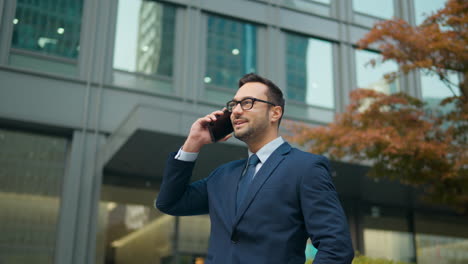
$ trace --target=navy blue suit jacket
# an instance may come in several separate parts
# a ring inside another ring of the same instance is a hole
[[[220,166],[206,178],[190,184],[190,179],[195,162],[174,160],[175,153],[170,155],[165,170],[161,190],[155,203],[159,210],[170,215],[182,216],[204,214],[209,214],[211,221],[211,231],[206,264],[304,264],[306,240],[310,237],[313,244],[318,250],[313,264],[350,264],[353,258],[353,251],[346,219],[330,176],[328,161],[325,157],[304,152],[292,147],[287,143],[283,143],[271,155],[256,174],[242,203],[236,213],[236,198],[238,182],[247,160],[234,161]]]

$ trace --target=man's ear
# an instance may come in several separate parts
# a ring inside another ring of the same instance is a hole
[[[272,114],[270,120],[272,122],[279,122],[277,121],[281,118],[282,114],[282,107],[280,106],[274,106],[270,108],[272,109],[271,110]]]

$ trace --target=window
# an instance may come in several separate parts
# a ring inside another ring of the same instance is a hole
[[[380,18],[389,19],[393,17],[394,13],[393,0],[381,0],[377,1],[373,0],[353,0],[353,10],[357,12],[369,15]]]
[[[67,154],[67,139],[0,129],[0,234],[0,263],[53,263],[61,192]]]
[[[443,8],[446,1],[447,0],[433,0],[429,1],[425,0],[414,0],[415,17],[415,21],[417,25],[421,24],[427,16],[428,16],[433,12],[437,11],[439,9]]]
[[[415,227],[416,231],[415,238],[416,248],[418,263],[430,264],[449,263],[468,263],[468,229],[465,217],[460,216],[458,217],[454,216],[452,217],[444,216],[416,214],[415,217]]]
[[[450,97],[455,95],[459,95],[459,91],[457,86],[459,82],[456,73],[451,73],[448,77],[449,81],[453,84],[452,89],[455,94],[452,93],[446,84],[441,81],[437,75],[427,74],[420,70],[421,81],[422,99],[426,102],[428,107],[432,109],[437,108],[440,102],[445,98]],[[421,24],[427,16],[436,11],[444,7],[446,0],[436,0],[430,1],[418,0],[414,0],[415,16],[415,21],[417,25]],[[448,110],[455,106],[452,105],[447,105],[444,110]]]
[[[287,83],[287,95],[288,99],[312,105],[328,108],[334,108],[333,62],[332,44],[329,42],[288,33],[286,35],[286,61]]]
[[[156,192],[153,187],[160,184],[160,182],[144,182],[145,187],[135,185],[134,181],[140,177],[105,176],[101,194],[101,200],[99,206],[96,258],[96,264],[113,263],[131,264],[136,263],[159,263],[164,264],[175,263],[173,259],[179,259],[180,263],[200,263],[194,260],[203,260],[206,256],[210,231],[209,215],[182,217],[175,217],[161,213],[153,207]]]
[[[364,251],[367,256],[375,258],[380,258],[391,259],[397,261],[403,261],[410,262],[412,258],[413,248],[412,237],[411,233],[407,232],[396,231],[388,230],[383,230],[368,228],[364,228],[364,238],[365,244]]]
[[[371,89],[381,92],[388,93],[392,93],[399,92],[400,89],[398,83],[398,79],[391,83],[389,83],[385,80],[384,75],[388,73],[397,71],[398,67],[396,63],[389,61],[382,64],[379,64],[373,67],[368,62],[373,59],[378,60],[380,56],[378,53],[376,53],[364,50],[356,50],[355,52],[357,83],[358,88],[362,88]]]
[[[457,86],[458,84],[458,78],[455,72],[448,75],[448,79],[452,85],[450,86],[453,91],[453,93],[446,84],[441,81],[438,76],[434,75],[425,74],[420,70],[421,76],[421,86],[422,96],[423,100],[427,103],[427,108],[434,109],[438,108],[440,103],[443,99],[457,95],[458,96],[460,92]],[[446,111],[451,110],[455,107],[452,103],[444,106],[444,109],[439,110]]]
[[[36,52],[60,57],[70,59],[77,59],[79,52],[79,46],[83,0],[44,0],[38,1],[18,0],[15,16],[13,21],[14,27],[12,42],[12,47],[18,49]]]
[[[204,77],[204,81],[207,85],[211,85],[224,88],[237,89],[237,82],[240,77],[247,73],[256,71],[256,45],[257,41],[256,28],[253,24],[246,23],[217,16],[208,15],[208,24],[206,58],[206,73]]]
[[[390,259],[395,261],[414,262],[414,246],[412,233],[409,230],[409,225],[405,215],[398,209],[383,208],[379,206],[370,206],[366,208],[363,219],[363,224],[364,254],[369,257]]]
[[[116,34],[114,52],[114,60],[113,64],[115,69],[124,72],[140,73],[148,75],[156,75],[172,77],[173,73],[174,50],[175,36],[175,21],[176,8],[170,5],[158,3],[153,1],[143,0],[119,0],[118,8]]]

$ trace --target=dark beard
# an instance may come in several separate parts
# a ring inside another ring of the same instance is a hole
[[[234,137],[246,143],[247,143],[251,140],[253,140],[257,137],[258,137],[262,136],[260,135],[259,134],[266,129],[267,125],[263,124],[260,125],[262,126],[250,127],[246,132],[245,130],[245,134],[241,135],[237,135],[235,131],[233,132]],[[269,117],[268,112],[267,111],[265,117],[267,121]]]
[[[249,130],[245,131],[245,133],[241,135],[237,135],[237,133],[235,132],[233,133],[235,138],[236,138],[244,142],[247,142],[252,136],[253,135],[255,134],[255,128],[250,128]]]

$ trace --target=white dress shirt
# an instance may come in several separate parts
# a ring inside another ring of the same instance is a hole
[[[256,166],[255,174],[256,173],[257,173],[272,153],[281,145],[285,142],[283,138],[280,136],[265,145],[259,150],[255,153],[258,157],[260,161],[259,162]],[[186,152],[182,150],[182,147],[178,152],[175,157],[175,159],[183,161],[192,162],[196,160],[198,156],[199,152]],[[254,154],[249,149],[248,153],[249,157]]]

